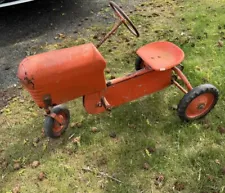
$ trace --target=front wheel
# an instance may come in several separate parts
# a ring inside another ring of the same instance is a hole
[[[216,104],[218,100],[219,94],[218,89],[214,86],[210,84],[206,84],[193,88],[191,91],[184,95],[184,96],[181,100],[178,106],[178,116],[182,119],[180,120],[189,121],[194,120],[202,118],[208,114],[214,107]]]
[[[63,105],[58,105],[54,107],[53,107],[51,111],[51,114],[46,116],[44,125],[44,129],[45,135],[51,138],[56,138],[61,136],[65,131],[68,127],[70,120],[70,113],[68,109]]]

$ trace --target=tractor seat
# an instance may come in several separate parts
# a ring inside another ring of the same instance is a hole
[[[174,44],[170,42],[152,42],[154,43],[150,43],[142,47],[137,50],[137,53],[142,59],[145,63],[146,64],[150,66],[153,70],[158,71],[164,71],[173,67],[176,66],[182,62],[184,58],[184,51]]]

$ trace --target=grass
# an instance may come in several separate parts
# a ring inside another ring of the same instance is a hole
[[[140,4],[131,15],[141,34],[139,39],[134,38],[123,28],[119,30],[118,35],[111,38],[111,42],[107,42],[100,50],[108,62],[111,73],[106,75],[107,80],[112,75],[118,77],[134,70],[135,50],[142,45],[152,41],[163,40],[172,41],[181,47],[186,53],[186,57],[183,63],[185,67],[185,73],[189,78],[194,86],[207,82],[214,84],[220,91],[220,99],[214,110],[203,120],[186,123],[181,122],[173,108],[183,96],[175,87],[168,88],[163,91],[124,105],[113,110],[111,114],[107,113],[94,116],[86,113],[82,106],[81,100],[76,100],[69,103],[72,125],[60,139],[54,140],[43,137],[41,133],[43,122],[43,114],[32,101],[31,97],[26,92],[20,97],[14,98],[0,115],[1,131],[0,142],[0,157],[1,175],[0,188],[1,192],[11,192],[13,188],[19,187],[21,192],[114,192],[118,193],[147,192],[155,193],[160,192],[210,193],[215,192],[220,193],[225,192],[225,179],[223,169],[225,165],[225,136],[218,131],[219,127],[224,127],[225,114],[224,110],[225,102],[224,87],[225,78],[224,74],[225,48],[218,46],[218,41],[223,41],[225,37],[224,9],[225,5],[223,0],[213,1],[209,0],[169,1],[158,0]],[[98,37],[102,35],[99,31],[106,31],[107,26],[101,25],[93,26],[85,31],[86,38],[81,37],[76,40],[69,38],[57,44],[44,46],[39,51],[57,49],[96,40],[91,40],[94,35]],[[106,173],[122,181],[120,184],[97,174],[98,170]],[[95,173],[83,172],[82,167],[90,167]],[[36,160],[40,161],[40,166],[32,168],[31,163]],[[42,181],[38,180],[39,172],[44,172],[46,176]],[[75,137],[80,137],[80,143],[73,143]],[[116,138],[108,137],[111,132],[116,133]],[[99,131],[94,133],[90,130],[95,126]],[[17,170],[13,169],[17,162],[21,168]],[[103,14],[110,14],[107,9]]]

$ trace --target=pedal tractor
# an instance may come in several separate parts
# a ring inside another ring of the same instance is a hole
[[[218,91],[216,87],[210,84],[204,84],[194,88],[192,86],[182,71],[181,63],[184,59],[184,52],[177,46],[170,42],[165,41],[153,42],[143,46],[137,50],[138,59],[135,66],[137,70],[126,76],[113,79],[107,82],[104,77],[104,70],[106,66],[106,62],[98,49],[110,36],[114,34],[123,23],[131,33],[137,37],[139,36],[138,30],[122,9],[114,2],[110,2],[110,6],[118,17],[118,22],[116,22],[113,28],[96,46],[92,43],[77,46],[73,47],[44,53],[32,56],[26,58],[20,63],[18,71],[18,77],[23,86],[28,90],[36,104],[41,108],[43,108],[46,112],[44,127],[45,134],[49,137],[53,138],[58,137],[67,129],[70,121],[70,114],[68,109],[62,104],[79,97],[83,97],[83,105],[87,112],[91,114],[96,114],[111,110],[113,108],[138,98],[161,90],[173,84],[185,94],[179,103],[177,111],[180,118],[185,121],[195,120],[206,116],[216,104],[218,99]],[[182,87],[178,82],[174,75],[182,81],[186,88]]]

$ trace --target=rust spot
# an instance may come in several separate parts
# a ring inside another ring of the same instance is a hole
[[[25,76],[24,81],[26,81],[26,84],[29,85],[27,86],[32,85],[33,90],[34,88],[34,84],[33,79],[28,79],[30,78],[26,77]]]

